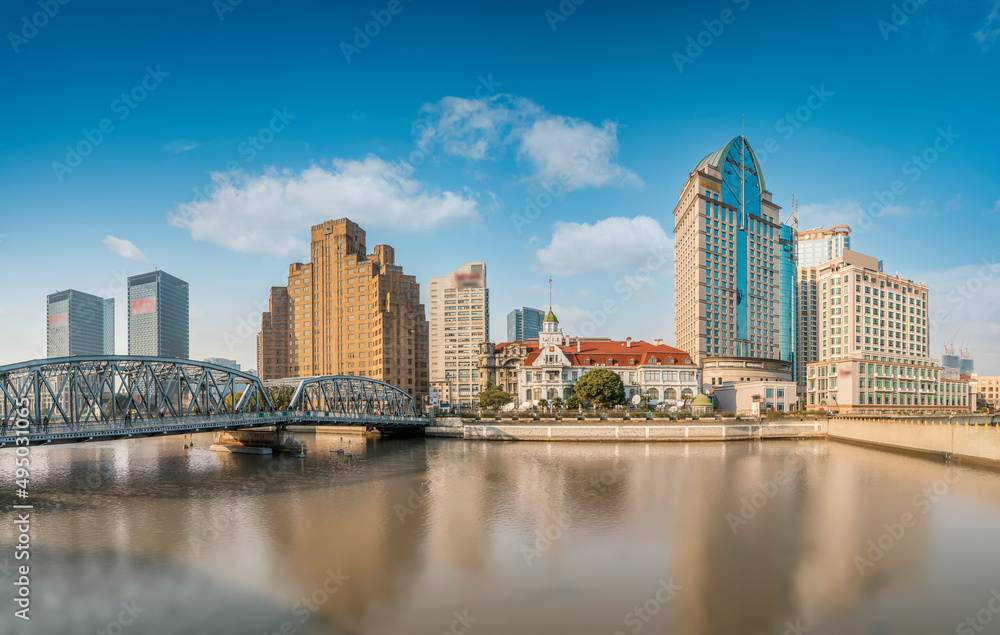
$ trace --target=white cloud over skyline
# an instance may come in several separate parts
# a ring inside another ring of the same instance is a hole
[[[599,127],[581,119],[551,114],[532,100],[503,94],[480,99],[446,97],[434,104],[425,104],[421,110],[424,116],[419,144],[427,150],[440,145],[444,152],[476,161],[497,158],[509,147],[513,148],[518,159],[530,166],[532,172],[524,179],[542,185],[560,182],[564,192],[591,187],[620,186],[642,187],[643,182],[635,173],[616,163],[620,147],[618,136],[620,126],[616,121],[604,120]]]
[[[308,228],[325,220],[347,217],[369,228],[407,232],[424,232],[455,223],[475,224],[479,217],[478,203],[471,192],[431,191],[422,182],[402,176],[398,166],[372,154],[362,161],[336,159],[329,169],[314,165],[297,174],[288,170],[267,169],[264,174],[254,176],[217,174],[211,176],[218,186],[209,200],[180,205],[169,217],[170,224],[188,230],[194,240],[210,242],[247,255],[298,256],[308,252]]]
[[[107,235],[102,241],[111,251],[123,258],[138,262],[148,262],[147,258],[131,241],[118,238],[112,235]]]
[[[601,272],[616,274],[629,274],[641,267],[650,268],[649,263],[652,258],[656,270],[672,271],[673,251],[673,241],[657,221],[647,216],[638,216],[634,218],[610,217],[592,224],[571,222],[556,222],[550,243],[535,252],[537,263],[536,270],[558,276],[570,277],[582,274]]]

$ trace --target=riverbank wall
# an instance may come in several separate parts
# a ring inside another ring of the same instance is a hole
[[[1000,467],[1000,427],[988,424],[988,420],[978,421],[973,418],[967,418],[961,423],[949,423],[945,420],[919,419],[900,420],[880,419],[830,419],[828,426],[830,439],[838,440],[896,449],[941,457],[945,459]]]

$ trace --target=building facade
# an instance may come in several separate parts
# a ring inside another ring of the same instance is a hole
[[[217,357],[211,357],[203,359],[205,362],[232,369],[237,371],[241,371],[241,365],[235,360]]]
[[[188,359],[189,355],[189,284],[161,270],[128,277],[128,328],[129,354]]]
[[[486,341],[480,343],[477,365],[479,392],[483,391],[491,384],[499,387],[515,400],[520,393],[519,379],[521,368],[528,356],[538,350],[538,338],[530,339],[526,342],[516,341],[500,343],[496,344]]]
[[[828,229],[816,228],[798,232],[796,241],[797,261],[797,310],[796,356],[795,373],[799,394],[806,394],[806,365],[818,360],[819,346],[819,328],[818,307],[820,303],[817,282],[819,267],[826,262],[842,256],[845,250],[851,249],[850,228],[845,225],[837,225]]]
[[[997,409],[1000,405],[1000,376],[985,376],[973,374],[971,377],[977,386],[978,397],[984,401],[989,408]]]
[[[791,381],[773,382],[728,383],[716,389],[715,394],[716,402],[719,410],[745,416],[760,416],[770,410],[778,412],[789,412],[796,408],[798,400],[796,389],[796,383]]]
[[[596,368],[603,368],[618,373],[625,386],[626,399],[631,400],[635,396],[646,397],[651,406],[665,409],[682,408],[700,393],[700,374],[690,355],[676,348],[664,345],[660,339],[651,343],[627,339],[623,341],[577,339],[564,336],[551,309],[544,318],[542,331],[539,336],[538,349],[530,353],[522,365],[518,381],[518,401],[520,406],[535,405],[542,398],[550,402],[554,399],[566,400],[572,395],[576,381],[585,373]]]
[[[747,357],[777,360],[781,357],[781,296],[779,292],[782,224],[779,219],[780,208],[773,203],[754,152],[744,137],[740,136],[698,162],[688,177],[673,213],[675,221],[675,337],[677,347],[689,352],[697,366],[710,357]],[[786,298],[786,310],[791,311],[792,294]]]
[[[428,325],[419,296],[419,283],[395,264],[394,249],[387,245],[376,245],[373,254],[366,255],[366,233],[355,223],[344,217],[311,227],[311,262],[290,264],[287,287],[271,287],[268,311],[263,313],[258,342],[258,370],[262,379],[343,374],[377,379],[407,391],[417,400],[418,407],[423,408],[428,394]]]
[[[107,299],[71,289],[47,295],[47,329],[46,333],[47,357],[51,358],[82,355],[114,355],[114,298]]]
[[[489,292],[487,287],[486,262],[471,262],[446,276],[430,279],[429,298],[429,381],[440,396],[442,404],[468,411],[476,405],[479,389],[478,374],[476,368],[480,342],[489,339]]]
[[[928,289],[926,285],[884,273],[879,260],[846,249],[842,256],[821,265],[817,272],[818,348],[817,361],[807,364],[807,408],[844,412],[899,411],[919,410],[938,411],[970,410],[968,380],[945,378],[937,361],[929,357]]]
[[[543,311],[528,307],[523,307],[509,312],[507,316],[507,341],[512,342],[519,341],[523,342],[533,339],[537,339],[542,327],[542,321],[545,314]]]

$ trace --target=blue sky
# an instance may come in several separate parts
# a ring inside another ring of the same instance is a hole
[[[767,187],[787,213],[793,193],[801,203],[800,228],[845,222],[855,227],[854,249],[883,259],[887,270],[932,284],[933,356],[949,338],[972,349],[980,373],[1000,374],[1000,288],[996,231],[1000,226],[1000,166],[996,158],[1000,17],[997,0],[803,3],[744,0],[701,3],[447,2],[411,0],[338,3],[237,1],[103,2],[10,0],[0,10],[4,129],[0,155],[0,364],[44,355],[45,294],[67,288],[121,295],[123,277],[158,267],[192,283],[192,357],[231,356],[254,368],[254,334],[269,286],[284,284],[288,263],[306,258],[309,225],[345,215],[366,226],[369,245],[391,243],[405,271],[418,277],[425,299],[427,280],[476,259],[488,262],[493,340],[503,340],[505,312],[522,304],[545,308],[548,275],[553,275],[555,310],[569,331],[673,342],[672,211],[688,172],[698,160],[744,130],[762,161]],[[119,306],[117,342],[125,353],[125,312]]]

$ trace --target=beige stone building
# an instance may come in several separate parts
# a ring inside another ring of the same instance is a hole
[[[477,371],[478,343],[489,339],[489,294],[487,283],[485,262],[469,262],[448,275],[430,279],[429,296],[429,379],[443,403],[462,410],[472,409],[476,404],[479,387],[479,380]]]
[[[261,331],[258,336],[258,367],[262,379],[341,374],[377,379],[401,388],[415,397],[419,407],[424,404],[428,390],[428,327],[416,280],[395,263],[393,247],[377,244],[372,254],[366,255],[365,232],[355,222],[342,218],[311,227],[311,263],[294,263],[289,266],[288,286],[271,288],[268,311],[263,313]]]
[[[977,389],[978,397],[986,401],[989,406],[995,409],[1000,405],[1000,376],[990,376],[972,375],[972,380],[977,384]]]
[[[818,361],[807,364],[807,407],[843,412],[888,411],[970,411],[968,380],[944,378],[937,360],[929,358],[928,286],[885,273],[877,259],[845,249],[843,255],[820,266],[817,274],[818,312]]]
[[[520,394],[519,387],[519,372],[522,365],[529,355],[538,351],[538,338],[523,341],[505,342],[496,344],[486,341],[480,343],[477,364],[479,392],[484,391],[488,385],[492,384],[498,386],[513,398]]]

